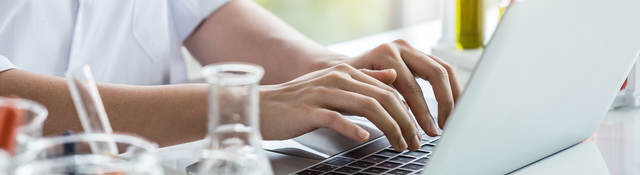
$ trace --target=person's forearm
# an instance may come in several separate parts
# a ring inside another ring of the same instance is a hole
[[[261,7],[251,1],[243,0],[235,0],[222,7],[203,22],[185,42],[188,49],[203,65],[226,61],[243,61],[263,65],[266,73],[262,83],[267,84],[281,83],[306,73],[326,67],[328,60],[344,58],[344,56],[330,51],[323,46],[309,39]]]
[[[99,90],[112,126],[115,132],[124,132],[137,134],[156,142],[162,146],[176,144],[203,138],[206,131],[206,117],[207,90],[206,85],[202,84],[168,85],[164,86],[137,86],[106,84],[99,84]],[[45,123],[44,130],[44,135],[57,135],[66,130],[82,131],[66,82],[63,78],[58,77],[41,75],[20,70],[14,69],[0,72],[0,96],[14,95],[36,101],[46,106],[49,111],[49,116]]]

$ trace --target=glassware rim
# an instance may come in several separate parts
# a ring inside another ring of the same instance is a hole
[[[203,67],[201,72],[206,81],[211,84],[215,84],[229,86],[243,85],[247,85],[256,83],[261,80],[264,74],[264,69],[260,66],[256,64],[249,63],[243,62],[221,62],[207,65]],[[248,73],[246,74],[231,78],[216,78],[214,75],[218,73],[225,72],[229,71],[240,72]]]
[[[17,107],[18,109],[32,111],[37,115],[27,123],[20,126],[21,130],[33,130],[40,129],[46,119],[48,115],[48,110],[41,104],[37,102],[28,99],[16,97],[6,97],[0,96],[0,106],[6,106]]]
[[[103,141],[107,142],[109,141],[117,143],[124,143],[133,146],[141,148],[148,153],[153,154],[157,151],[158,147],[156,143],[147,140],[137,136],[125,134],[121,134],[91,133],[80,133],[67,136],[61,136],[47,137],[39,139],[34,140],[30,143],[26,145],[26,151],[20,155],[15,158],[16,163],[22,163],[32,161],[36,158],[38,154],[47,149],[54,146],[58,145],[62,145],[66,143],[78,142],[82,142]]]

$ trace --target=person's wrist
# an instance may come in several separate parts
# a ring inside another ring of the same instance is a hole
[[[328,68],[339,64],[344,63],[349,59],[349,57],[342,55],[333,55],[335,56],[330,56],[319,58],[314,60],[311,67],[310,68],[309,72],[315,71]]]

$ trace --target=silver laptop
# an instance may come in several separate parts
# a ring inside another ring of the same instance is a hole
[[[424,137],[420,151],[394,152],[384,137],[378,138],[299,171],[293,174],[442,174],[446,175],[463,174],[506,174],[581,142],[592,135],[607,112],[640,50],[640,19],[640,0],[520,0],[510,6],[485,50],[483,56],[449,119],[441,138]]]

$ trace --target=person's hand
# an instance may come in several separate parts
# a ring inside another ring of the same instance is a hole
[[[397,72],[397,77],[393,85],[402,95],[410,108],[418,123],[427,134],[431,136],[436,136],[438,131],[424,99],[421,89],[417,83],[414,76],[417,76],[426,80],[431,83],[438,105],[438,123],[440,127],[444,127],[446,121],[454,106],[454,103],[457,99],[461,91],[460,85],[457,82],[455,72],[451,66],[442,60],[433,56],[424,53],[411,47],[405,40],[397,40],[393,42],[383,44],[357,57],[343,60],[345,62],[357,68],[369,69],[373,70],[392,69]],[[401,126],[401,128],[410,128],[410,126]],[[412,133],[412,131],[406,131],[405,133]]]
[[[419,138],[416,127],[407,108],[389,84],[393,83],[396,79],[396,72],[392,69],[382,70],[358,70],[346,64],[339,64],[333,67],[309,73],[291,81],[283,84],[260,87],[261,131],[265,139],[286,139],[301,135],[318,128],[329,128],[336,131],[349,138],[360,141],[368,140],[369,133],[365,130],[345,119],[341,114],[350,114],[366,117],[383,132],[396,150],[403,150],[408,147],[413,150],[419,149]]]

